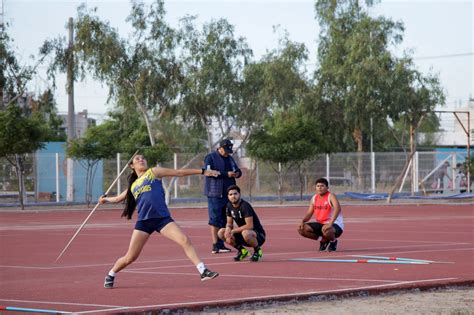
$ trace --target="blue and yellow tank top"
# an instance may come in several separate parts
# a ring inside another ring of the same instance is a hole
[[[154,176],[151,167],[140,177],[135,180],[131,187],[131,191],[137,203],[138,217],[137,221],[155,218],[169,217],[170,213],[165,201],[165,193],[162,185],[162,181]]]

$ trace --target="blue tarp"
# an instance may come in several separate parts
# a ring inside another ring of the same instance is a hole
[[[433,195],[425,196],[421,195],[413,196],[407,193],[396,193],[392,195],[392,199],[465,199],[474,198],[474,193],[463,193],[448,195]],[[388,198],[388,193],[372,193],[374,194],[367,193],[345,192],[344,194],[349,198],[355,199],[366,200],[382,200]]]

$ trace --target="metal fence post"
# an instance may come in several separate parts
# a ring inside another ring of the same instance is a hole
[[[326,154],[326,179],[327,179],[329,184],[331,184],[330,181],[330,158],[329,154]]]
[[[376,191],[376,186],[375,165],[375,152],[371,152],[371,189],[372,193],[375,193]]]
[[[117,175],[118,177],[121,171],[121,167],[120,163],[121,157],[120,153],[117,153],[116,162]],[[121,193],[121,183],[120,176],[117,181],[117,195]]]
[[[175,179],[174,184],[174,197],[175,199],[178,198],[178,179]],[[174,153],[174,169],[177,170],[178,168],[178,158],[177,153]]]
[[[56,172],[56,176],[55,180],[56,186],[56,201],[58,204],[60,200],[60,196],[59,175],[59,153],[55,153]]]
[[[413,180],[412,178],[413,182],[414,191],[415,193],[419,192],[419,152],[417,151],[415,151],[414,158],[414,162],[413,167],[414,165]]]

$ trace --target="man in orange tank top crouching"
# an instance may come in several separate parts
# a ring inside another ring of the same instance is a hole
[[[341,207],[337,198],[337,197],[328,190],[328,181],[324,178],[320,178],[315,181],[316,193],[312,198],[307,212],[298,227],[298,232],[301,236],[312,239],[317,240],[321,237],[319,251],[337,251],[337,238],[339,238],[343,232],[344,226]],[[308,222],[313,215],[315,219],[315,222]]]

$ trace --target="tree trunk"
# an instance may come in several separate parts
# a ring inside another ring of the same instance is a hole
[[[300,201],[304,200],[303,199],[304,183],[304,177],[301,170],[302,169],[302,165],[300,163],[298,166],[298,175],[300,183]]]
[[[357,145],[357,180],[358,190],[364,189],[363,188],[363,176],[362,172],[363,168],[363,155],[362,157],[363,149],[363,134],[361,129],[357,127],[356,127],[353,132],[353,136],[355,141]]]
[[[146,125],[150,141],[151,146],[155,146],[155,141],[151,124],[150,119],[147,113],[145,108],[140,104],[139,103],[139,107],[143,115]]]
[[[24,170],[22,158],[19,154],[15,154],[15,172],[16,170],[18,180],[19,198],[20,205],[22,210],[24,210],[24,205],[27,201],[27,196],[24,181]]]
[[[252,195],[253,181],[254,173],[255,173],[254,169],[255,165],[255,162],[252,158],[250,161],[250,165],[248,175],[248,185],[249,197],[249,201],[252,202]]]
[[[150,118],[145,107],[135,93],[133,93],[133,96],[136,104],[142,114],[145,121],[150,142],[151,146],[155,146],[155,139],[151,123]],[[135,88],[133,83],[129,82],[128,83],[132,89],[132,90]],[[160,113],[159,118],[161,115]]]
[[[91,198],[91,176],[91,166],[92,165],[88,164],[86,174],[86,188],[85,197],[87,205],[88,208],[90,206]]]

